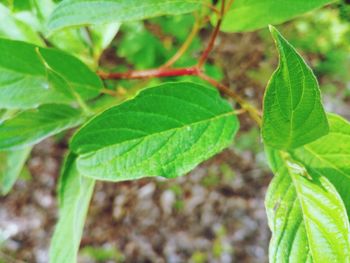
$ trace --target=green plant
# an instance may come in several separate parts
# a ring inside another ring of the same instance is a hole
[[[261,128],[263,141],[270,166],[275,175],[269,188],[266,199],[267,214],[272,236],[270,251],[270,262],[350,262],[350,245],[349,228],[350,197],[348,189],[350,185],[350,123],[338,115],[324,112],[318,83],[311,69],[288,41],[272,25],[270,30],[279,52],[279,65],[266,88],[262,114],[240,94],[216,79],[221,70],[205,67],[219,31],[242,32],[255,30],[292,19],[296,16],[332,2],[328,0],[259,0],[223,0],[215,4],[205,0],[99,0],[64,0],[57,4],[49,0],[1,1],[0,13],[4,23],[0,23],[0,130],[0,189],[2,194],[7,194],[20,172],[32,146],[47,137],[78,126],[69,144],[69,150],[61,172],[58,194],[60,215],[51,244],[50,262],[76,262],[84,222],[96,180],[116,182],[154,176],[170,178],[184,175],[200,163],[231,145],[239,127],[238,114],[245,111]],[[120,56],[139,67],[154,64],[153,57],[149,58],[138,52],[140,44],[168,61],[157,68],[119,72],[105,72],[99,61],[102,52],[112,40],[122,23],[134,28],[145,26],[134,22],[154,17],[154,24],[165,24],[163,30],[184,43],[177,50],[175,46],[164,47],[150,34],[138,35],[136,40],[127,36],[129,30],[125,27]],[[214,26],[210,39],[196,62],[183,56],[187,50],[198,50],[198,32],[210,21]],[[156,17],[165,15],[174,16],[187,13],[195,13],[192,31],[187,34],[173,28],[174,22]],[[115,84],[127,80],[126,89],[115,89]],[[160,83],[162,77],[179,77],[172,82]],[[147,79],[133,85],[131,79]],[[147,87],[132,98],[134,91]],[[238,110],[233,109],[231,101],[237,104]]]

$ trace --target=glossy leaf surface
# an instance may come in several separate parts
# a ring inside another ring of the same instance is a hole
[[[293,157],[304,164],[303,165],[307,168],[310,173],[315,175],[322,174],[327,177],[336,188],[343,200],[347,209],[349,216],[350,214],[350,193],[349,189],[350,183],[350,123],[341,117],[333,114],[328,114],[328,117],[330,125],[330,130],[329,134],[292,152]]]
[[[278,149],[292,149],[311,142],[328,133],[328,124],[325,112],[321,103],[320,92],[317,81],[312,71],[307,65],[300,55],[296,51],[282,36],[275,28],[271,27],[271,32],[277,46],[280,56],[279,66],[272,76],[265,92],[264,101],[262,135],[265,144]]]
[[[96,179],[118,181],[135,179],[147,176],[156,176],[173,177],[185,174],[201,162],[219,152],[230,144],[239,126],[238,121],[230,105],[222,99],[216,90],[192,83],[169,83],[144,90],[136,97],[118,106],[113,107],[99,115],[82,128],[78,132],[73,138],[70,145],[72,150],[79,155],[77,165],[80,172],[85,175]]]
[[[323,174],[315,175],[310,175],[302,165],[289,158],[282,157],[281,154],[272,151],[272,164],[275,175],[269,187],[266,198],[266,206],[268,217],[268,221],[272,234],[269,251],[269,261],[272,263],[291,262],[289,263],[310,262],[349,262],[350,258],[349,221],[345,207],[339,195],[334,187]]]

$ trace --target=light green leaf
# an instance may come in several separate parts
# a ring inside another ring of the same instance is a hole
[[[272,234],[272,239],[270,243],[269,253],[270,263],[281,263],[318,262],[335,262],[339,263],[350,262],[350,234],[349,220],[343,203],[339,195],[334,187],[323,174],[315,175],[310,175],[302,165],[289,158],[286,154],[280,153],[274,153],[274,157],[269,159],[278,161],[271,166],[278,168],[268,190],[266,198],[266,206],[268,217],[268,221]]]
[[[336,188],[343,200],[347,209],[349,216],[350,214],[350,193],[349,189],[350,183],[350,123],[339,116],[331,114],[328,114],[328,118],[330,125],[330,130],[329,134],[313,142],[295,150],[292,152],[292,156],[304,165],[307,169],[309,173],[317,175],[322,174],[327,177]]]
[[[76,169],[75,156],[70,153],[66,159],[60,180],[60,187],[59,192],[60,198],[59,219],[55,229],[53,237],[51,242],[49,255],[50,263],[77,263],[77,255],[82,234],[85,220],[87,214],[88,208],[93,192],[95,181],[92,179],[82,176]]]
[[[7,7],[0,3],[0,37],[29,42],[43,46],[44,44],[42,40],[32,27],[23,22],[15,17]]]
[[[160,1],[156,0],[98,0],[66,0],[61,2],[51,15],[48,25],[49,30],[57,30],[65,27],[74,26],[79,26],[91,24],[101,24],[113,22],[122,22],[138,20],[164,15],[175,15],[192,12],[201,6],[201,0],[164,0]]]
[[[221,30],[227,32],[234,32],[251,31],[262,28],[270,24],[277,24],[285,22],[311,10],[319,8],[329,3],[335,2],[332,0],[257,0],[235,0],[230,9],[226,14],[222,23]]]
[[[10,191],[19,175],[28,156],[31,150],[31,147],[26,147],[21,149],[16,150],[2,151],[0,153],[0,195],[6,195]]]
[[[262,136],[265,144],[278,149],[292,149],[311,142],[328,133],[328,122],[320,98],[320,92],[317,81],[312,71],[307,65],[300,55],[296,51],[281,35],[275,28],[271,27],[271,32],[277,46],[280,56],[280,61],[279,66],[271,78],[266,90],[264,98],[264,108],[263,113]]]
[[[74,127],[80,124],[84,121],[80,111],[65,105],[51,104],[41,106],[37,109],[32,109],[20,113],[11,119],[7,120],[0,124],[0,149],[17,148],[37,143],[43,139],[67,129]]]
[[[70,94],[66,94],[56,88],[61,84],[56,82],[55,79],[50,78],[48,71],[53,72],[66,82],[71,88],[84,99],[92,98],[98,95],[100,90],[103,86],[101,81],[95,73],[90,70],[81,62],[72,56],[57,50],[37,47],[34,45],[18,41],[0,39],[0,50],[1,54],[0,67],[0,108],[31,108],[41,104],[50,103],[69,103],[75,100]]]
[[[238,121],[230,105],[222,99],[216,90],[192,83],[168,83],[142,91],[137,97],[122,104],[111,108],[90,121],[87,125],[80,129],[73,138],[70,145],[72,150],[79,155],[77,165],[80,172],[86,176],[103,180],[119,181],[135,179],[147,176],[156,176],[173,177],[185,174],[197,165],[230,145],[239,125]]]

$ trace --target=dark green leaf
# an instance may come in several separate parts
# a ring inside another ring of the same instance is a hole
[[[314,9],[319,8],[329,3],[334,2],[334,0],[277,0],[235,0],[230,9],[226,14],[221,27],[221,31],[232,32],[250,31],[262,28],[270,24],[278,24],[289,20],[297,16]]]
[[[29,108],[46,103],[69,103],[75,100],[70,93],[63,93],[62,90],[57,90],[61,83],[57,83],[55,79],[50,78],[49,72],[53,72],[67,83],[73,91],[84,99],[92,98],[98,95],[102,87],[102,83],[98,76],[90,70],[84,64],[74,57],[60,51],[53,49],[41,48],[24,42],[0,39],[0,51],[1,55],[0,66],[0,108]]]
[[[263,139],[265,144],[278,149],[292,149],[311,142],[328,133],[328,122],[321,102],[319,89],[317,81],[312,71],[307,65],[300,55],[296,51],[280,34],[275,28],[271,27],[271,32],[280,54],[280,61],[279,66],[271,78],[265,93],[264,104],[262,133]]]
[[[50,263],[60,263],[64,262],[69,263],[73,263],[77,262],[77,254],[83,230],[85,218],[87,214],[88,208],[93,191],[95,182],[94,180],[83,176],[76,170],[75,155],[69,154],[65,162],[61,176],[59,193],[60,197],[59,219],[54,232],[50,247],[50,251],[49,255],[50,259]]]
[[[105,180],[118,181],[135,179],[147,176],[156,176],[173,177],[185,174],[201,162],[219,152],[230,144],[239,126],[238,121],[230,105],[222,99],[216,90],[192,83],[169,83],[142,91],[137,97],[122,104],[111,108],[93,119],[79,131],[73,138],[70,145],[72,150],[79,155],[77,165],[80,172],[86,176]]]
[[[350,193],[349,189],[350,183],[350,123],[337,115],[329,114],[328,118],[330,125],[330,130],[329,134],[292,152],[293,157],[303,164],[307,169],[309,173],[317,175],[322,174],[327,177],[336,188],[343,200],[347,209],[349,216],[350,214]]]
[[[146,19],[147,18],[164,15],[175,15],[192,12],[201,6],[201,0],[164,0],[160,1],[156,0],[102,0],[98,1],[94,0],[66,0],[61,2],[51,15],[48,25],[49,30],[55,30],[71,26],[78,26],[90,24],[102,24],[112,22],[121,22]]]
[[[21,149],[16,150],[2,151],[0,153],[0,195],[6,195],[11,189],[19,175],[28,156],[32,147],[26,147]]]
[[[268,222],[272,233],[272,238],[269,251],[269,262],[273,263],[290,262],[350,262],[350,257],[349,222],[344,205],[339,195],[334,187],[323,174],[314,175],[310,175],[302,165],[289,158],[287,154],[272,152],[269,159],[273,161],[272,166],[275,171],[275,176],[269,187],[266,198],[266,206],[268,217]]]
[[[79,111],[66,105],[52,104],[43,105],[36,109],[28,110],[20,113],[11,119],[7,120],[0,124],[0,149],[16,148],[34,144],[44,139],[45,138],[60,132],[66,129],[74,127],[82,123],[84,119]]]

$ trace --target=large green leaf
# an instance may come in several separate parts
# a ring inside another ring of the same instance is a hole
[[[72,150],[80,155],[77,160],[77,165],[80,172],[86,176],[104,180],[119,181],[140,178],[146,176],[156,176],[173,177],[182,175],[194,168],[197,164],[222,150],[230,144],[239,126],[238,121],[230,105],[222,99],[216,90],[192,83],[168,83],[142,91],[137,97],[122,104],[111,108],[93,119],[79,131],[73,138],[70,145]]]
[[[98,95],[103,84],[96,74],[87,68],[84,64],[74,57],[60,51],[53,49],[41,48],[34,45],[18,41],[0,39],[0,108],[29,108],[46,103],[68,103],[77,99],[69,92],[65,92],[59,88],[62,84],[62,80],[69,85],[70,89],[84,99],[92,98]]]
[[[262,28],[270,24],[278,24],[284,22],[304,13],[314,9],[319,8],[329,3],[334,2],[334,0],[258,0],[235,0],[230,9],[225,16],[221,28],[222,31],[231,32],[235,32],[250,31]]]
[[[301,164],[297,163],[284,154],[272,151],[270,158],[273,168],[275,175],[269,187],[266,198],[266,206],[268,217],[268,221],[272,234],[272,239],[270,243],[269,255],[271,263],[280,263],[319,262],[335,262],[339,263],[350,262],[350,235],[349,220],[343,203],[339,195],[334,187],[323,174],[314,175],[310,175]]]
[[[271,27],[271,32],[277,46],[280,56],[280,61],[279,66],[271,78],[265,93],[264,103],[262,133],[263,139],[265,144],[278,149],[292,149],[313,141],[329,132],[328,124],[325,112],[321,103],[319,87],[316,79],[312,71],[296,51],[281,35],[275,28]]]
[[[66,0],[61,2],[52,14],[48,23],[48,28],[51,30],[55,30],[71,26],[78,26],[90,24],[100,24],[112,22],[121,22],[137,20],[141,20],[147,18],[164,15],[176,15],[191,12],[197,9],[201,6],[201,0],[164,0],[160,1],[156,0],[98,0]]]
[[[53,237],[51,242],[49,255],[50,263],[77,263],[77,254],[83,230],[84,224],[94,187],[95,181],[91,179],[83,176],[76,170],[75,155],[69,154],[65,162],[60,179],[60,187],[59,192],[60,198],[59,219],[55,229]]]
[[[349,215],[350,215],[350,190],[349,192],[350,184],[350,123],[337,115],[329,114],[328,117],[330,125],[330,130],[329,134],[313,142],[295,150],[292,153],[293,157],[304,164],[310,174],[316,174],[314,175],[322,174],[328,178],[336,188],[344,201],[346,207]]]
[[[32,109],[20,113],[11,119],[9,119],[0,124],[0,149],[17,148],[37,143],[45,138],[60,132],[64,130],[78,125],[82,123],[84,119],[80,111],[65,105],[51,104],[41,106],[37,109]]]
[[[20,173],[27,158],[30,152],[31,147],[26,147],[21,149],[15,150],[4,151],[0,151],[0,195],[4,195],[8,193],[11,189]]]

